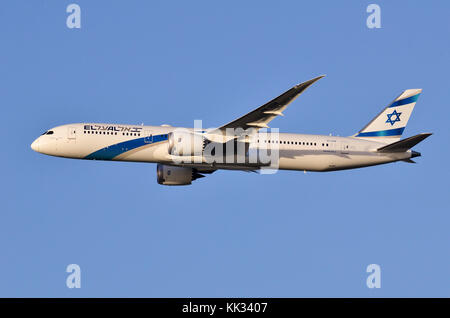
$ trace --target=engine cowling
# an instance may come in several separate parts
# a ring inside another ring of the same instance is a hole
[[[202,155],[204,147],[204,137],[198,134],[195,134],[189,131],[174,131],[168,134],[168,150],[169,154],[173,155],[182,156],[187,156]]]
[[[202,174],[198,173],[196,169],[184,167],[170,166],[169,165],[157,164],[157,182],[162,185],[190,185],[193,180],[204,177]]]

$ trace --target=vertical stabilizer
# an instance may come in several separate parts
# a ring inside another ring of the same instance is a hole
[[[402,134],[406,126],[411,115],[417,100],[423,89],[407,89],[399,96],[377,116],[355,135],[353,137],[362,138],[387,143],[391,143],[400,140]]]

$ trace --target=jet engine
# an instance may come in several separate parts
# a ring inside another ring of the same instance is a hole
[[[182,156],[187,156],[202,155],[204,147],[204,137],[199,134],[192,133],[191,131],[175,131],[168,134],[168,150],[169,154],[173,155]]]
[[[161,164],[157,164],[157,182],[162,185],[190,185],[193,180],[204,177],[205,176],[201,174],[194,168],[181,167],[165,165]]]

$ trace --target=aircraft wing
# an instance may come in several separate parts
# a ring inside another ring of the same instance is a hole
[[[241,128],[243,129],[254,128],[258,129],[263,128],[268,128],[267,124],[277,116],[283,116],[282,111],[286,109],[288,105],[312,84],[323,77],[325,76],[323,75],[302,83],[298,84],[279,96],[265,104],[241,117],[219,128],[220,130],[224,130],[227,128]]]

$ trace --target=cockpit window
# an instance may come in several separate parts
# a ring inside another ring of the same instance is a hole
[[[53,131],[47,131],[42,134],[43,135],[50,135],[54,133]]]

